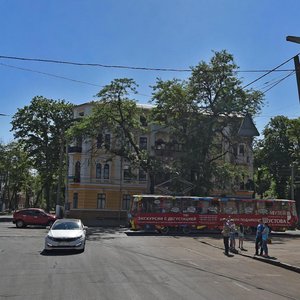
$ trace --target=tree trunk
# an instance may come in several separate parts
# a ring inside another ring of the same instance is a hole
[[[58,172],[59,172],[57,188],[56,203],[56,205],[60,205],[62,204],[61,195],[61,189],[63,178],[63,169],[64,151],[64,144],[62,141],[61,143],[59,157],[59,168]]]

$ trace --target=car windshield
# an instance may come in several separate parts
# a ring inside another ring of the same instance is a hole
[[[75,230],[80,229],[80,224],[77,222],[60,222],[58,223],[53,225],[51,229],[54,230]]]

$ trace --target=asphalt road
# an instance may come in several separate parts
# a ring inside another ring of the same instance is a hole
[[[141,299],[145,300],[162,299],[174,300],[179,299],[244,299],[300,299],[299,285],[300,275],[296,273],[241,256],[226,257],[221,250],[202,243],[202,236],[169,236],[133,234],[128,235],[121,229],[112,229],[90,228],[85,253],[67,252],[43,253],[44,240],[47,230],[43,228],[35,228],[17,229],[10,223],[2,222],[0,226],[0,299],[107,299],[114,300]]]

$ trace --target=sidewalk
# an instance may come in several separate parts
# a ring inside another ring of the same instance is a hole
[[[289,231],[285,233],[272,233],[270,236],[272,240],[272,243],[268,245],[270,258],[266,258],[259,256],[255,256],[255,236],[250,236],[246,237],[244,243],[244,248],[249,251],[241,251],[239,248],[238,254],[233,255],[240,255],[284,268],[300,273],[300,230],[295,231]],[[210,236],[212,237],[206,236],[199,239],[204,243],[209,245],[223,250],[224,249],[222,237],[220,235]],[[238,247],[238,239],[236,239],[236,244]]]
[[[12,222],[13,216],[11,215],[1,215],[0,213],[0,222]]]

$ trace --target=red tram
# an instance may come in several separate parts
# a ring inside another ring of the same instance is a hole
[[[152,195],[134,195],[132,199],[131,208],[129,217],[132,230],[156,230],[167,234],[170,230],[179,229],[186,233],[196,229],[221,229],[224,218],[228,218],[233,219],[236,225],[243,224],[246,228],[248,232],[255,230],[260,219],[268,223],[272,230],[277,231],[283,231],[296,229],[298,221],[296,210],[296,205],[294,200],[277,199],[255,199],[235,198],[180,196]]]

